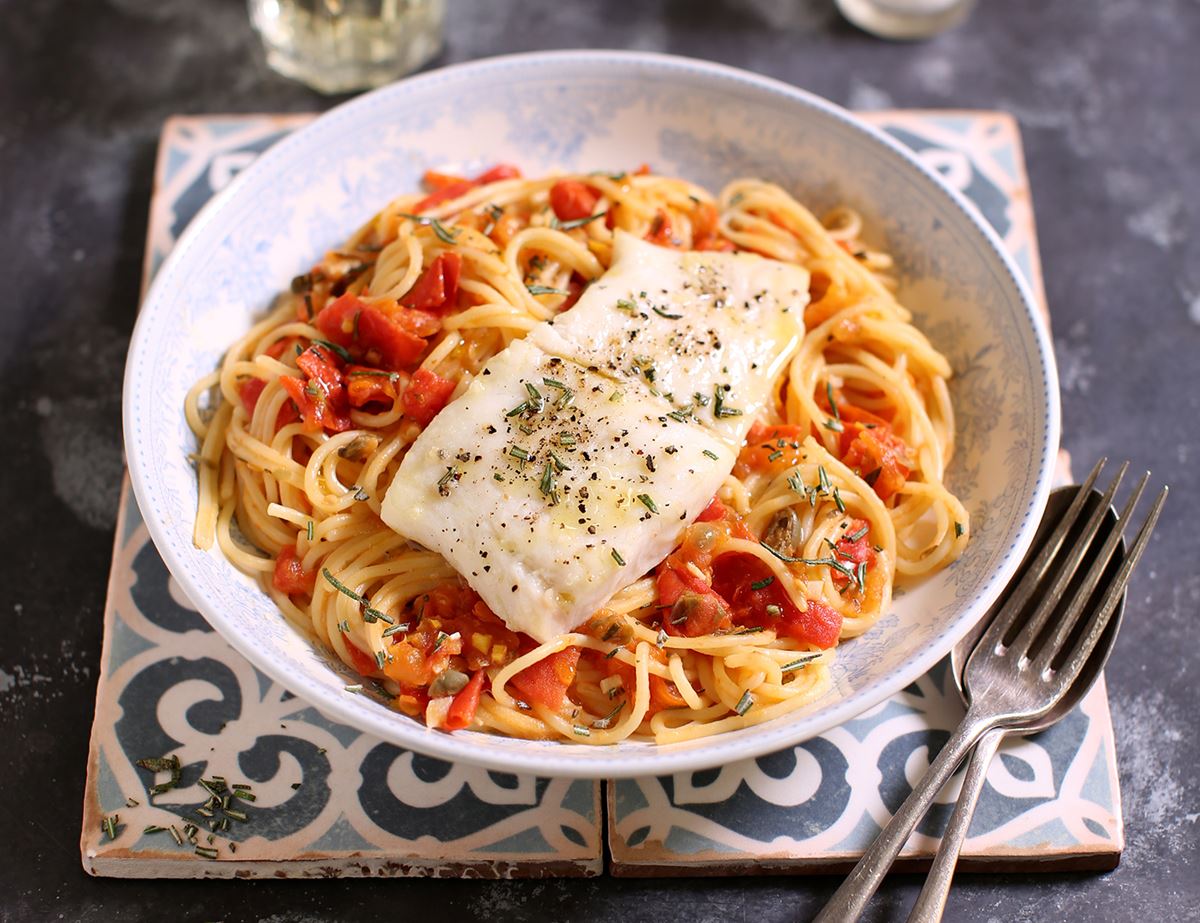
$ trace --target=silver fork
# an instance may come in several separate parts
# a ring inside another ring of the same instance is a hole
[[[1101,458],[972,653],[964,671],[969,704],[966,715],[917,785],[816,919],[816,923],[856,921],[921,817],[972,746],[990,729],[1021,724],[1045,715],[1075,681],[1101,634],[1147,544],[1168,492],[1165,487],[1158,495],[1130,551],[1106,587],[1101,604],[1082,619],[1085,604],[1091,598],[1143,492],[1149,473],[1141,479],[1084,575],[1074,587],[1065,612],[1047,631],[1047,622],[1061,602],[1095,540],[1105,514],[1129,465],[1125,462],[1093,511],[1073,546],[1063,549],[1064,542],[1084,509],[1087,496],[1106,462]],[[1034,592],[1041,592],[1040,602],[1030,611]],[[1050,583],[1043,591],[1042,583],[1048,576]]]

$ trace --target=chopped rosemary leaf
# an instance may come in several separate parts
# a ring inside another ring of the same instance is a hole
[[[530,295],[544,295],[549,294],[568,295],[571,293],[567,290],[539,284],[525,285]]]
[[[543,376],[543,383],[548,386],[561,390],[567,390],[567,386],[557,379]]]
[[[869,525],[864,525],[858,530],[851,534],[845,537],[848,542],[856,542],[865,536],[869,530]]]
[[[799,495],[804,496],[808,494],[808,489],[801,479],[799,471],[795,471],[787,477],[786,481],[790,489]]]
[[[563,390],[555,405],[560,410],[565,410],[574,401],[575,393],[572,389],[568,388]]]
[[[591,731],[587,728],[579,725],[574,725],[572,729],[574,734],[581,737],[586,737],[590,736]]]
[[[363,502],[369,500],[369,495],[363,488],[356,485],[356,489],[353,495],[353,499],[356,501]]]
[[[246,789],[242,788],[243,789],[235,789],[233,793],[233,797],[252,802],[256,801],[256,795]]]
[[[576,445],[577,441],[575,435],[569,432],[562,432],[558,434],[558,441],[560,445],[567,447]]]
[[[703,454],[713,460],[718,460],[719,456],[715,453],[708,449],[703,450]]]
[[[828,419],[823,422],[824,427],[834,432],[840,433],[844,431],[844,427],[840,420],[834,419]]]
[[[183,837],[174,825],[170,825],[168,829],[178,845],[183,845]]]
[[[195,854],[208,859],[216,859],[218,856],[218,852],[215,848],[200,846],[196,846],[194,850]]]
[[[382,637],[389,637],[409,630],[409,623],[405,622],[405,623],[394,624],[382,632]]]
[[[620,310],[633,314],[637,314],[637,307],[636,303],[629,299],[618,299],[615,306]]]
[[[840,421],[840,414],[836,403],[834,399],[831,381],[826,380],[826,393],[828,401],[830,405],[834,420]],[[841,431],[840,425],[837,431]]]
[[[530,382],[525,382],[524,385],[530,397],[530,407],[534,413],[540,412],[544,405],[544,399],[540,391]]]
[[[611,549],[611,555],[614,561],[620,566],[625,566],[626,562],[617,549]]]
[[[669,637],[665,629],[660,629],[656,637],[656,646],[661,650],[665,645]]]
[[[962,523],[956,521],[954,524],[955,537],[961,537],[964,533],[964,527]]]
[[[455,244],[457,231],[452,232],[445,227],[438,219],[409,213],[398,212],[399,216],[412,220],[418,224],[431,227],[437,237],[447,244]]]
[[[680,319],[684,316],[681,314],[671,314],[655,305],[651,305],[651,308],[654,313],[663,318],[673,320]]]
[[[605,659],[611,659],[615,657],[622,649],[619,645],[611,650],[605,655]]]
[[[554,450],[549,450],[549,454],[552,461],[558,472],[562,472],[569,469],[569,467]]]
[[[723,386],[717,385],[714,391],[714,416],[718,418],[734,417],[742,415],[743,411],[739,409],[724,406]]]
[[[375,369],[359,369],[344,373],[344,377],[380,377],[387,378],[392,381],[396,381],[400,378],[398,373]]]
[[[638,495],[637,499],[653,514],[657,514],[658,510],[657,506],[652,498],[647,494],[643,493],[643,494]]]
[[[831,484],[827,473],[823,465],[818,467],[819,481],[821,492],[828,494],[831,490]]]
[[[449,495],[451,485],[457,482],[461,476],[461,472],[458,468],[458,466],[447,466],[445,473],[439,479],[437,484],[439,495],[444,497]]]
[[[156,825],[148,825],[143,828],[142,835],[149,835],[161,832],[166,832],[167,828]]]
[[[337,354],[343,361],[350,362],[352,358],[349,352],[343,347],[331,341],[320,339],[313,340],[314,345],[319,345],[324,347]]]
[[[499,472],[494,472],[493,479],[500,482],[503,482],[504,478]]]
[[[364,597],[351,589],[336,578],[332,574],[328,568],[324,567],[322,570],[323,577],[337,590],[357,602],[361,605],[365,605],[366,601]]]
[[[822,656],[820,652],[811,652],[782,666],[780,670],[784,673],[791,672],[811,663],[818,659]]]
[[[313,520],[308,520],[306,528],[306,537],[309,542],[312,542],[314,539],[314,524]]]
[[[514,457],[523,461],[528,461],[531,457],[528,451],[518,446],[514,446],[510,448],[509,454]]]
[[[611,728],[615,722],[616,718],[624,707],[626,703],[623,699],[604,717],[593,722],[592,727],[599,730],[605,730]]]
[[[523,401],[512,409],[506,413],[506,417],[513,417],[524,413],[529,407],[528,401]]]
[[[601,211],[587,217],[563,221],[556,218],[552,219],[551,226],[556,229],[565,231],[584,226],[606,215],[607,211]]]
[[[344,691],[351,693],[361,693],[363,690],[363,684],[352,684],[344,686]]]
[[[775,576],[769,576],[764,579],[752,582],[751,589],[755,591],[764,589],[772,584],[775,580]]]
[[[783,456],[783,452],[779,450],[776,450],[769,454],[768,458],[768,462],[773,462],[777,460]]]
[[[844,502],[841,497],[838,488],[834,487],[832,492],[834,501],[838,511],[844,513],[846,509]]]
[[[382,670],[386,662],[386,654],[382,651],[376,651],[374,654],[374,658],[378,669]]]
[[[867,562],[860,562],[855,569],[855,578],[860,590],[865,590],[865,581],[867,566]]]
[[[115,840],[116,836],[116,830],[119,820],[119,814],[115,814],[104,817],[102,823],[102,828],[109,840]]]
[[[608,402],[619,402],[623,397],[623,391],[619,390],[614,391],[610,397]]]
[[[554,481],[554,468],[551,461],[546,461],[540,484],[540,490],[543,495],[550,498],[555,494]]]
[[[744,716],[754,704],[754,700],[749,691],[745,690],[734,709],[739,716]]]

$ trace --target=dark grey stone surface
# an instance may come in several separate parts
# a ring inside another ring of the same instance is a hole
[[[925,44],[884,44],[840,21],[829,0],[647,0],[638,2],[451,0],[444,64],[504,52],[579,46],[649,49],[709,58],[780,78],[853,107],[1001,108],[1016,114],[1024,131],[1063,386],[1065,443],[1082,466],[1101,454],[1130,458],[1176,488],[1131,594],[1128,615],[1109,676],[1129,841],[1121,866],[1111,874],[965,875],[952,897],[951,920],[1200,920],[1200,743],[1197,738],[1200,545],[1197,541],[1200,392],[1200,110],[1200,7],[1192,0],[985,3],[961,29]],[[267,919],[282,923],[347,918],[778,920],[810,917],[838,880],[811,878],[512,882],[126,882],[89,879],[80,869],[77,845],[88,733],[101,639],[101,613],[122,464],[119,399],[125,349],[134,319],[155,143],[163,119],[173,113],[312,110],[332,103],[268,72],[239,0],[0,0],[0,263],[6,283],[0,310],[0,428],[5,449],[0,496],[4,600],[0,604],[0,853],[0,918],[18,920]],[[897,875],[873,905],[872,919],[904,919],[920,879]]]

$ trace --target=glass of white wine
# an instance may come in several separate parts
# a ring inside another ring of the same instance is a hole
[[[419,68],[437,54],[441,46],[445,0],[248,0],[251,22],[262,38],[270,67],[323,93],[343,93],[379,86]]]

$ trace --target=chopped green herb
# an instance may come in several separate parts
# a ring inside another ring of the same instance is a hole
[[[623,391],[618,389],[612,393],[609,399],[610,402],[619,402],[623,397]]]
[[[256,801],[256,797],[253,793],[246,789],[242,788],[243,789],[235,789],[233,793],[233,797],[250,802]]]
[[[551,505],[557,504],[557,492],[554,485],[554,467],[552,461],[546,461],[539,487],[542,494],[550,500]]]
[[[855,580],[859,587],[860,591],[865,591],[865,582],[867,567],[867,562],[859,562],[855,570]]]
[[[777,460],[783,456],[783,452],[780,450],[776,450],[769,454],[768,459],[769,462],[773,462]]]
[[[561,390],[567,390],[567,386],[560,381],[549,377],[543,377],[543,383],[548,386]]]
[[[567,290],[539,284],[526,285],[526,287],[529,293],[534,296],[550,294],[567,295],[571,293]]]
[[[449,495],[451,485],[457,482],[461,477],[461,472],[456,465],[447,466],[445,473],[439,479],[437,484],[439,495],[444,497]]]
[[[195,854],[208,859],[216,859],[218,856],[218,851],[213,848],[200,846],[196,846],[194,850]]]
[[[136,760],[136,765],[153,773],[170,772],[170,777],[167,782],[156,784],[149,789],[150,795],[162,794],[178,785],[182,777],[182,770],[178,755],[167,758],[149,758]]]
[[[724,406],[724,388],[718,385],[714,392],[714,416],[718,418],[734,417],[742,415],[743,411],[739,409]]]
[[[776,581],[774,576],[769,576],[764,579],[752,582],[751,587],[755,591],[764,589]]]
[[[827,380],[826,383],[826,394],[834,420],[840,421],[840,415],[839,410],[835,401],[831,382]],[[841,427],[836,431],[841,431]]]
[[[451,245],[456,243],[456,239],[457,229],[453,233],[445,227],[438,219],[414,214],[399,212],[399,216],[412,220],[418,224],[431,227],[437,237],[444,242]]]
[[[369,500],[369,495],[364,488],[355,485],[356,489],[353,495],[353,499],[356,501],[363,502]]]
[[[821,657],[821,652],[812,652],[785,664],[780,668],[783,673],[791,672],[813,662]]]
[[[104,817],[102,821],[102,828],[109,840],[115,840],[117,832],[117,827],[119,820],[119,814],[115,814]]]
[[[306,527],[306,535],[307,541],[312,542],[314,539],[314,523],[312,520],[308,520]]]
[[[628,299],[618,299],[615,306],[620,310],[633,314],[637,314],[637,307],[636,303]]]
[[[956,521],[954,524],[955,537],[961,537],[964,533],[964,527],[962,523]]]
[[[844,513],[846,509],[844,502],[841,497],[838,488],[834,487],[832,492],[834,501],[838,511]]]
[[[569,469],[569,467],[558,455],[554,450],[549,450],[550,457],[556,469],[560,473]]]
[[[708,449],[703,450],[703,454],[713,460],[718,460],[719,456],[714,452]]]
[[[587,728],[579,725],[574,725],[572,729],[574,734],[581,737],[586,737],[590,736],[591,731]]]
[[[739,716],[744,716],[747,712],[754,704],[754,700],[749,691],[745,690],[734,709]]]
[[[390,637],[409,630],[409,623],[405,622],[405,623],[394,624],[382,632],[382,637]]]
[[[518,446],[514,446],[510,448],[509,454],[513,457],[518,459],[523,462],[528,461],[531,457],[528,451]]]
[[[344,361],[348,362],[352,361],[351,354],[343,347],[335,343],[321,339],[313,340],[314,345],[318,345],[326,348],[335,353]]]
[[[143,828],[142,835],[149,835],[162,832],[166,832],[167,828],[156,825],[148,825]]]
[[[530,382],[525,382],[524,385],[530,397],[530,409],[535,413],[540,413],[544,405],[544,399],[540,391]]]
[[[820,489],[822,493],[828,494],[831,490],[831,483],[823,465],[818,467]]]
[[[840,420],[834,419],[828,419],[823,422],[824,427],[834,432],[840,433],[844,431],[844,427]]]
[[[671,314],[655,305],[651,305],[651,308],[654,313],[663,318],[673,320],[680,319],[684,316],[681,314]]]
[[[560,221],[556,217],[551,220],[551,226],[559,230],[570,230],[587,225],[587,224],[604,216],[608,212],[602,211],[590,216],[566,221]]]
[[[637,498],[651,513],[656,514],[658,513],[658,509],[653,499],[647,494],[639,494]]]
[[[528,401],[523,401],[512,409],[506,413],[506,417],[513,417],[521,414],[530,408]]]
[[[661,650],[665,645],[669,637],[665,629],[660,629],[656,637],[656,646]]]
[[[856,542],[865,536],[869,530],[869,525],[865,525],[846,537],[846,540],[850,542]]]
[[[357,694],[363,691],[363,684],[351,684],[344,687],[344,691]]]
[[[620,566],[625,566],[626,562],[617,549],[611,549],[611,555],[614,561]]]
[[[616,705],[606,716],[593,722],[592,727],[599,730],[605,730],[611,728],[615,722],[617,717],[626,704],[624,700]]]

